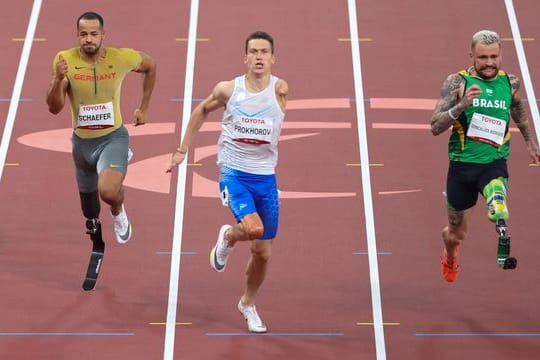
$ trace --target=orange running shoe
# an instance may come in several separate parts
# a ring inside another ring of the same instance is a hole
[[[441,264],[442,274],[444,278],[447,282],[454,282],[456,279],[459,273],[459,266],[458,262],[457,253],[452,262],[449,262],[446,255],[446,253],[443,249],[443,253],[441,256]]]

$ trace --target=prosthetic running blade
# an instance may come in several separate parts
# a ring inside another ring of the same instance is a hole
[[[497,256],[497,260],[498,264],[501,268],[506,270],[511,269],[515,269],[517,266],[517,259],[510,256],[510,237],[507,232],[507,227],[505,222],[503,219],[499,219],[496,226],[496,230],[499,236],[498,241]]]
[[[92,241],[92,250],[86,274],[82,287],[86,291],[95,289],[104,256],[105,244],[102,239],[101,230],[101,225],[98,219],[91,220],[87,220],[86,226],[87,228],[87,234],[89,234]]]

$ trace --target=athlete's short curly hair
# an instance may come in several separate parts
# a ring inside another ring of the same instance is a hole
[[[500,47],[500,38],[499,34],[493,31],[489,30],[482,30],[480,31],[479,31],[473,35],[472,40],[471,48],[474,49],[478,43],[479,44],[487,45],[498,44]]]
[[[252,33],[246,38],[245,45],[245,50],[247,55],[248,48],[248,44],[250,40],[259,39],[267,40],[270,43],[271,47],[271,51],[273,54],[274,50],[274,40],[272,36],[266,32],[264,31],[256,31]]]
[[[76,24],[78,30],[79,24],[79,22],[82,20],[98,20],[101,29],[103,29],[104,25],[104,21],[102,16],[99,14],[95,12],[86,12],[84,13],[78,17]]]

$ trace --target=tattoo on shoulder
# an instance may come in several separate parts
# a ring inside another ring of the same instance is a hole
[[[451,74],[447,79],[448,84],[449,82],[450,89],[454,91],[458,90],[465,80],[464,81],[463,77],[458,74]]]
[[[461,86],[464,82],[464,79],[458,74],[453,74],[449,76],[444,82],[441,91],[441,96],[438,107],[442,110],[446,110],[450,108],[455,105],[458,99],[458,93]]]
[[[509,78],[512,89],[514,92],[518,90],[520,90],[519,89],[521,85],[520,81],[517,77],[517,76],[509,74],[508,76]]]

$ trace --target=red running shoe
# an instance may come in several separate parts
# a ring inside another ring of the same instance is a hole
[[[446,255],[446,253],[443,249],[443,253],[441,256],[441,264],[442,274],[444,278],[447,282],[454,282],[456,279],[459,273],[459,266],[458,262],[457,253],[452,262],[449,262]]]

